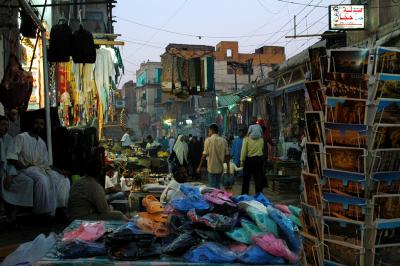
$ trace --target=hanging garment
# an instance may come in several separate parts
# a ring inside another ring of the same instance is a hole
[[[101,48],[97,50],[97,59],[95,65],[94,72],[94,76],[99,98],[103,108],[102,109],[104,116],[104,121],[106,124],[108,120],[107,113],[107,105],[108,101],[107,100],[110,88],[110,77],[115,76],[115,70],[113,61],[110,53],[107,49]]]
[[[36,38],[37,27],[35,23],[31,17],[25,12],[21,12],[20,15],[21,19],[20,28],[20,32],[22,35],[23,36],[27,38]],[[39,16],[39,13],[36,11],[33,12],[38,16]]]
[[[51,30],[48,54],[48,62],[69,62],[70,58],[72,54],[72,32],[70,27],[65,23],[59,23],[61,24],[54,25]]]
[[[0,101],[6,109],[10,110],[15,109],[19,109],[22,113],[27,109],[33,86],[33,78],[31,73],[24,71],[16,56],[14,55],[10,55],[9,62],[2,81],[0,85]]]
[[[79,29],[73,33],[72,40],[72,53],[73,61],[76,63],[91,63],[91,64],[96,62],[96,50],[92,33],[86,30],[80,25]]]

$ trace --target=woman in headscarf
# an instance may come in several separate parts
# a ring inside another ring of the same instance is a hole
[[[179,163],[179,166],[185,166],[185,168],[188,164],[188,144],[187,144],[184,136],[183,135],[179,135],[175,144],[173,150]]]

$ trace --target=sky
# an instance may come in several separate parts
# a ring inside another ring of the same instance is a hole
[[[271,45],[284,46],[287,59],[300,52],[317,41],[319,37],[290,39],[284,36],[294,35],[294,18],[296,14],[296,35],[315,34],[321,33],[328,29],[328,8],[329,4],[349,3],[350,0],[226,0],[119,0],[114,8],[113,13],[115,21],[114,32],[123,35],[119,38],[125,42],[125,46],[121,48],[122,57],[125,67],[125,74],[122,78],[119,87],[129,80],[136,80],[135,72],[140,67],[140,63],[147,61],[160,61],[160,55],[165,51],[165,47],[170,43],[177,43],[207,45],[214,46],[221,41],[239,41],[239,53],[252,53],[255,49],[265,45]]]

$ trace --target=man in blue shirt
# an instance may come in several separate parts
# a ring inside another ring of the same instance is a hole
[[[240,164],[240,159],[242,146],[243,142],[243,138],[244,138],[246,134],[246,130],[242,129],[240,130],[239,131],[239,137],[235,138],[233,141],[231,149],[231,156],[233,160],[233,161],[239,168]]]

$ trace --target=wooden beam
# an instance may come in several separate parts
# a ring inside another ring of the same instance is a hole
[[[99,39],[95,39],[94,42],[95,45],[109,45],[124,46],[125,44],[125,42],[121,41],[112,41]]]

